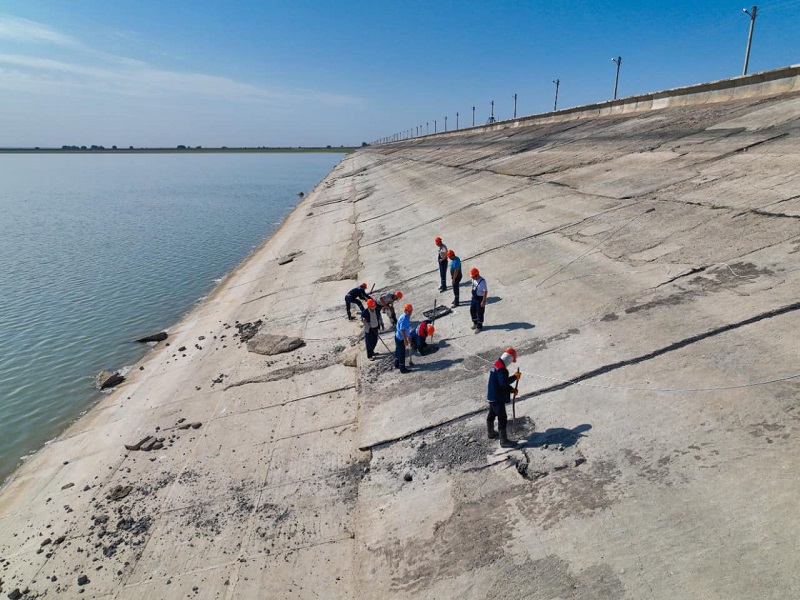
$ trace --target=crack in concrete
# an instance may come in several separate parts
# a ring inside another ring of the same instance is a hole
[[[698,273],[703,272],[709,267],[707,266],[700,267],[695,267],[684,273],[675,276],[659,284],[653,288],[648,289],[657,289],[662,286],[670,284],[679,279],[687,277]]]

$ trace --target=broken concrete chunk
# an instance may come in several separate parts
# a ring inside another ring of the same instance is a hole
[[[125,486],[117,485],[109,492],[109,499],[116,501],[125,498],[133,490],[133,486],[129,485]]]
[[[299,251],[294,251],[285,256],[278,259],[278,264],[281,265],[287,264],[293,261],[295,257],[299,256],[302,253]]]
[[[101,390],[113,387],[125,381],[125,377],[117,372],[102,371],[96,376],[95,383],[96,387]]]
[[[251,323],[242,323],[236,322],[235,326],[238,332],[234,337],[238,335],[242,343],[249,341],[260,329],[263,323],[262,319],[259,319]]]
[[[166,332],[161,332],[153,334],[135,340],[140,343],[157,342],[163,341],[163,340],[167,339],[168,335]]]
[[[128,445],[126,443],[125,448],[130,451],[136,451],[141,449],[144,444],[149,442],[154,439],[152,436],[147,436],[135,444]]]
[[[143,451],[149,451],[153,449],[153,448],[158,442],[156,438],[151,436],[146,442],[141,445],[140,450]]]
[[[304,345],[304,341],[299,338],[263,333],[259,332],[250,339],[247,343],[247,347],[248,351],[264,355],[273,355],[292,351]]]

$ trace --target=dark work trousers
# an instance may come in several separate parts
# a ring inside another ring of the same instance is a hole
[[[507,415],[505,405],[501,400],[497,402],[490,402],[487,417],[487,424],[493,428],[495,419],[496,417],[498,421],[498,426],[500,430],[506,429],[507,423]]]
[[[455,277],[453,287],[454,301],[457,305],[459,302],[459,287],[462,277],[460,270],[458,276]]]
[[[403,339],[398,339],[395,335],[395,368],[401,368],[401,369],[405,367],[405,347]]]
[[[397,322],[397,319],[393,304],[388,306],[390,321],[392,325],[392,326],[396,326]]]
[[[420,337],[415,329],[411,334],[411,343],[412,347],[418,351],[421,356],[423,355],[427,347],[426,337]]]
[[[446,289],[446,276],[448,263],[446,259],[443,261],[438,261],[441,282],[441,286],[440,286],[442,290]]]
[[[470,306],[470,313],[473,322],[480,330],[483,326],[485,310],[485,306],[481,306],[481,298],[473,293]]]
[[[346,310],[348,318],[352,318],[351,311],[351,304],[356,304],[359,308],[359,314],[364,311],[364,306],[360,300],[356,298],[352,298],[350,295],[345,296]]]
[[[372,358],[375,353],[374,351],[378,341],[378,329],[370,327],[365,333],[365,341],[367,357]]]

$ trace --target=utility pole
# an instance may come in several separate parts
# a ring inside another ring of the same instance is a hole
[[[553,80],[553,82],[556,86],[555,92],[554,111],[558,110],[557,109],[558,93],[560,83],[560,79],[555,79],[557,80]]]
[[[426,135],[429,134],[429,122],[426,122]]]
[[[757,13],[757,6],[754,5],[750,11],[743,9],[744,13],[750,16],[750,25],[744,65],[742,74],[743,76],[747,74],[750,52],[754,28],[754,24],[756,19]]]
[[[444,121],[444,131],[447,132],[447,116],[445,116]]]
[[[474,128],[475,124],[475,106],[473,106],[472,109],[472,125]]]
[[[456,115],[456,130],[459,130],[459,112],[457,112]]]
[[[619,72],[622,60],[621,55],[616,58],[612,58],[611,60],[616,63],[616,74],[613,99],[616,100],[617,98],[618,82],[619,76]]]
[[[495,122],[494,113],[494,102],[492,99],[491,104],[491,111],[490,116],[487,122],[488,123],[493,123]]]
[[[437,122],[438,121],[434,120],[434,133],[437,133]]]
[[[517,113],[517,94],[515,93],[513,97],[514,99],[514,105],[513,118],[516,119]]]

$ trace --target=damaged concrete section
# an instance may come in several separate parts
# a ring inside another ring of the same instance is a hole
[[[657,109],[575,111],[361,149],[343,160],[257,252],[170,332],[170,344],[159,344],[100,404],[22,466],[0,494],[0,587],[8,597],[205,598],[571,598],[576,599],[787,598],[800,596],[797,505],[800,463],[800,339],[794,332],[800,307],[798,160],[800,153],[800,92],[742,94],[734,81],[690,102],[683,92]],[[381,332],[374,361],[366,359],[361,322],[347,320],[342,297],[361,281],[378,290],[401,290],[414,309],[413,322],[435,316],[435,334],[406,375],[395,369],[393,329]],[[517,349],[521,392],[507,408],[512,446],[502,447],[487,431],[487,376],[506,347]],[[433,239],[439,235],[461,259],[464,273],[478,267],[489,289],[483,330],[472,329],[469,279],[462,280],[459,305],[453,306],[453,289],[440,292]]]
[[[259,332],[247,341],[247,347],[248,351],[264,355],[272,355],[290,352],[300,347],[305,343],[301,338],[270,334],[263,332]]]

